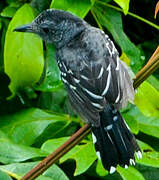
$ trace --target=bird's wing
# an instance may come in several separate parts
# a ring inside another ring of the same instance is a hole
[[[98,44],[96,48],[91,49],[88,47],[83,48],[82,42],[83,43],[87,42],[83,40],[80,43],[80,47],[76,48],[72,48],[72,50],[69,48],[64,49],[65,52],[61,52],[59,56],[57,56],[57,60],[59,67],[61,71],[61,75],[62,79],[65,84],[69,94],[70,100],[78,113],[85,119],[89,119],[93,124],[99,120],[99,112],[102,111],[107,103],[112,104],[119,104],[123,97],[123,93],[121,85],[122,83],[123,72],[121,72],[121,63],[119,58],[118,53],[113,44],[107,37],[100,35],[98,38],[101,38],[101,41],[98,39]],[[94,47],[95,45],[90,42],[89,44]],[[65,53],[65,56],[61,55]],[[125,71],[124,67],[122,70]]]

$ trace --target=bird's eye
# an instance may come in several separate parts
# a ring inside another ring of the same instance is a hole
[[[42,27],[42,29],[45,33],[49,33],[49,28],[47,27]]]

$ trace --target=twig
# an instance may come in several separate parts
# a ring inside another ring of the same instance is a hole
[[[33,180],[41,174],[47,169],[61,157],[65,154],[72,148],[76,145],[85,137],[89,134],[90,130],[90,127],[87,123],[85,126],[79,129],[76,133],[72,135],[70,139],[68,140],[61,146],[55,151],[43,160],[35,167],[30,171],[23,177],[22,176],[21,180]],[[151,57],[148,62],[137,74],[135,79],[134,80],[134,87],[135,89],[145,80],[159,67],[159,47],[158,47]]]
[[[22,176],[21,180],[33,180],[37,177],[43,172],[47,169],[61,157],[65,154],[72,148],[77,144],[85,137],[89,134],[90,130],[90,128],[88,124],[85,125],[85,126],[79,129],[76,133],[72,135],[70,139],[68,140],[62,145],[54,151],[54,152],[44,159],[35,167],[30,171],[23,177]]]

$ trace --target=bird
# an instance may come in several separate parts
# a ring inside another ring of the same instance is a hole
[[[27,32],[37,34],[42,38],[44,42],[49,43],[54,45],[56,50],[56,59],[61,75],[61,79],[63,82],[67,91],[70,102],[72,106],[83,120],[90,125],[92,132],[92,137],[98,159],[100,159],[104,167],[111,174],[115,172],[118,165],[126,169],[131,165],[135,165],[135,153],[138,158],[142,158],[142,152],[134,136],[131,132],[127,124],[120,113],[120,109],[127,106],[127,102],[133,102],[134,98],[134,94],[133,81],[129,74],[130,70],[124,62],[120,60],[118,52],[113,42],[104,31],[90,25],[84,20],[69,12],[56,9],[47,9],[41,13],[29,24],[23,25],[14,29],[17,32]]]

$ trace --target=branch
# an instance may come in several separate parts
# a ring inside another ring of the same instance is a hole
[[[90,127],[87,123],[85,126],[79,129],[76,133],[72,135],[70,139],[66,141],[63,145],[58,148],[54,152],[44,159],[36,166],[23,177],[22,176],[21,180],[33,180],[41,174],[53,164],[58,160],[71,149],[76,145],[85,137],[89,134],[90,130]],[[151,57],[146,65],[136,74],[136,78],[134,80],[134,84],[133,84],[135,89],[139,87],[139,85],[151,75],[159,66],[159,47],[158,47]]]

